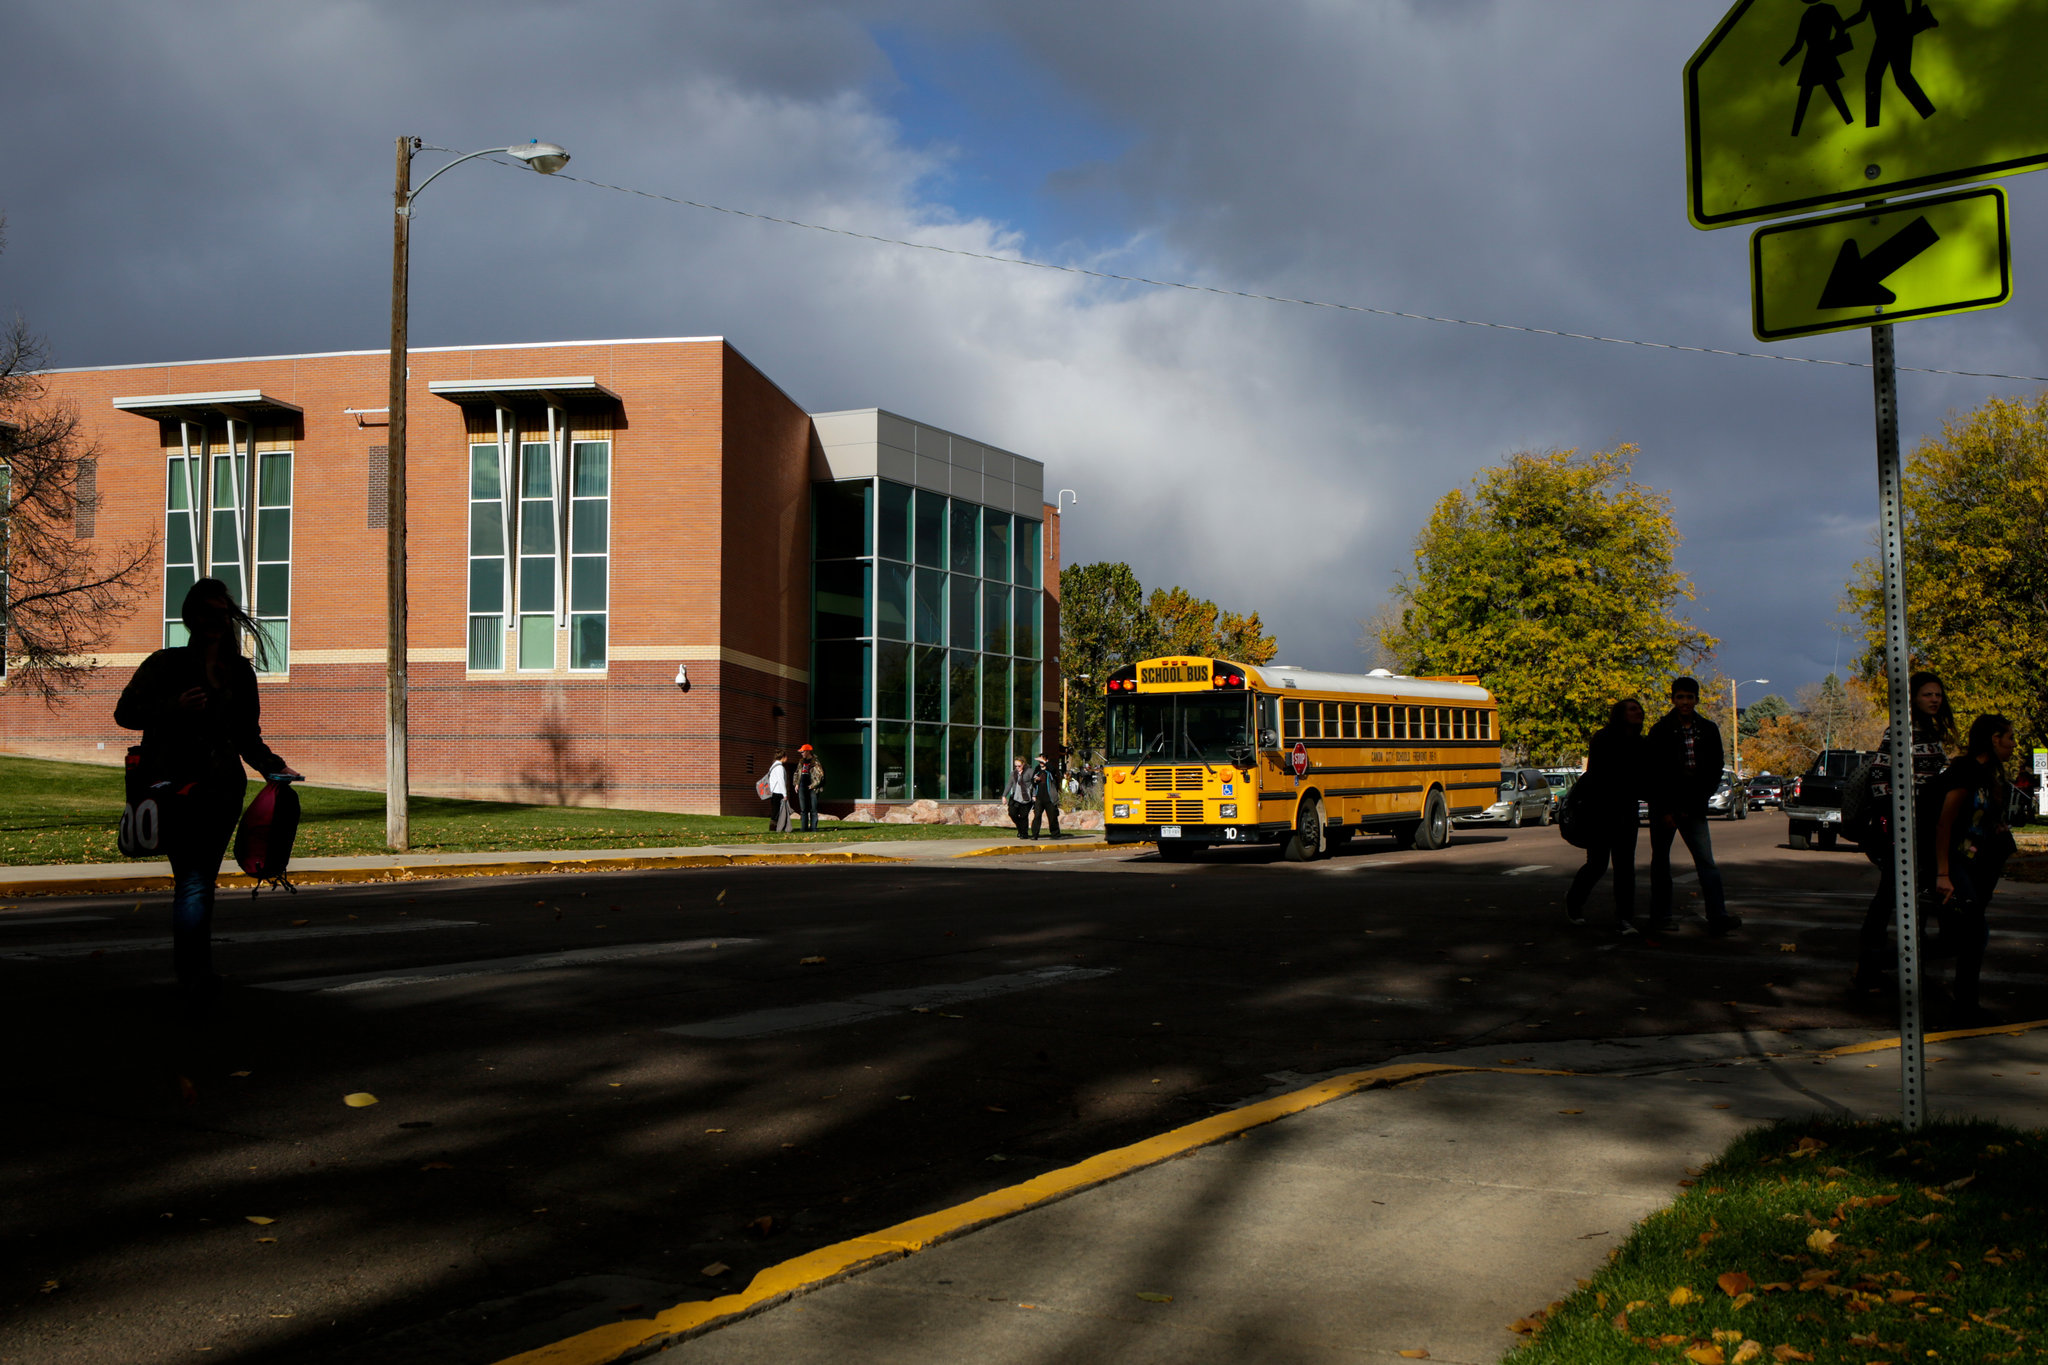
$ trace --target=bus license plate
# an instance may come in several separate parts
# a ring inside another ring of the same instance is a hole
[[[1181,826],[1161,826],[1160,831],[1160,838],[1177,839],[1181,837]]]

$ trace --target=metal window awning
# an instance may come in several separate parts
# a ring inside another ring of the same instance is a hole
[[[274,398],[257,389],[116,397],[111,404],[117,409],[160,420],[205,420],[215,418],[229,418],[246,421],[302,416],[302,410],[298,405]]]
[[[618,396],[598,382],[594,376],[559,376],[530,378],[486,378],[430,381],[429,392],[455,403],[492,402],[503,404],[540,401],[558,405],[570,399],[618,401]]]

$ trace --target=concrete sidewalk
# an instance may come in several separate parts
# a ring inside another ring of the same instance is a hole
[[[794,844],[741,844],[668,847],[387,854],[292,859],[289,879],[296,885],[422,880],[435,878],[772,864],[843,863],[915,863],[969,857],[1096,851],[1109,848],[1098,831],[1075,832],[1062,838],[1020,841],[1015,835],[974,838],[863,840]],[[169,890],[173,878],[168,861],[0,866],[0,897],[144,893]],[[222,888],[248,888],[253,882],[229,869],[219,879]],[[1138,852],[1149,846],[1119,845]]]
[[[1826,1112],[1883,1117],[1897,1114],[1898,1050],[1843,1050],[1882,1036],[1827,1032],[1607,1040],[1407,1058],[1424,1068],[1483,1067],[1401,1081],[1402,1066],[1377,1067],[1384,1089],[1350,1078],[1328,1100],[1164,1161],[1157,1145],[1126,1162],[1130,1172],[990,1223],[1002,1195],[858,1240],[876,1249],[867,1266],[846,1274],[845,1244],[762,1273],[752,1287],[770,1306],[717,1327],[716,1303],[682,1305],[653,1321],[615,1324],[516,1358],[520,1365],[596,1365],[678,1331],[700,1330],[650,1357],[680,1365],[950,1365],[969,1360],[997,1365],[1182,1365],[1199,1360],[1283,1364],[1395,1360],[1406,1350],[1447,1362],[1494,1362],[1516,1342],[1507,1324],[1565,1295],[1627,1237],[1633,1224],[1673,1199],[1683,1178],[1745,1129],[1781,1117]],[[2048,1126],[2048,1031],[1953,1037],[1930,1045],[1929,1093],[1936,1113],[1993,1117],[2022,1127]],[[1055,1187],[1066,1172],[1049,1172],[1018,1189]],[[1281,1091],[1300,1097],[1309,1078],[1284,1076]]]

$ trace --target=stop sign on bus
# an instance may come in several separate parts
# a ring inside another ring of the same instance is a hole
[[[1291,757],[1291,764],[1293,771],[1298,778],[1306,774],[1309,764],[1309,758],[1305,743],[1297,741],[1292,750]]]

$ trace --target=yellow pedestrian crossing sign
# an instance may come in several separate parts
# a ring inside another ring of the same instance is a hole
[[[2009,246],[2004,192],[1986,187],[1760,228],[1751,243],[1753,322],[1756,337],[1765,341],[1999,306],[2010,297]]]
[[[1685,67],[1689,217],[1698,228],[1715,228],[2036,169],[2048,162],[2048,0],[1738,0]]]

